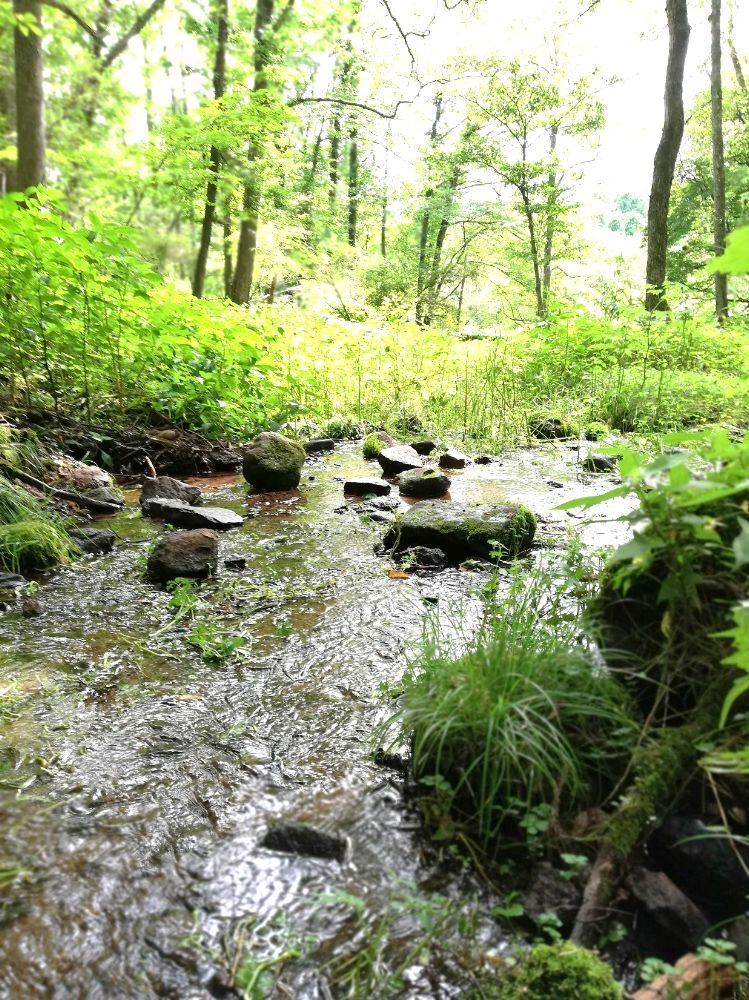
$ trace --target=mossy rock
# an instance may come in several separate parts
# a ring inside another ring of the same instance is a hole
[[[394,439],[384,431],[372,431],[364,440],[362,447],[364,457],[367,459],[377,459],[383,449],[395,445]]]
[[[511,973],[495,984],[482,984],[482,996],[499,1000],[622,1000],[623,995],[621,987],[617,984],[609,967],[594,953],[567,942],[561,942],[554,944],[536,944]],[[469,994],[472,1000],[479,994]]]
[[[493,556],[514,557],[530,547],[535,536],[536,518],[530,510],[520,505],[489,505],[473,506],[456,502],[426,500],[414,504],[393,526],[384,540],[386,547],[393,549],[395,553],[417,546],[442,549],[452,561],[460,561],[471,556],[489,558]]]
[[[301,472],[306,456],[304,449],[300,444],[274,432],[261,432],[245,450],[243,461],[243,473],[246,480],[258,490],[274,491],[289,490],[297,487],[301,477]]]
[[[559,415],[549,414],[534,414],[529,420],[528,425],[530,433],[535,437],[542,440],[550,440],[571,438],[579,436],[579,423]]]
[[[592,421],[585,425],[584,431],[586,439],[590,441],[602,441],[611,434],[610,429],[606,423],[602,421]]]

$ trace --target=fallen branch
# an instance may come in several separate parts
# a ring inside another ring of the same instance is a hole
[[[99,513],[117,514],[121,511],[123,505],[103,501],[87,497],[71,491],[55,488],[32,476],[4,462],[0,462],[0,470],[10,477],[48,493],[55,497],[71,502]]]

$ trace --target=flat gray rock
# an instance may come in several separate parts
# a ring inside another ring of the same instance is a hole
[[[377,457],[385,475],[394,476],[402,472],[412,469],[420,468],[423,464],[420,455],[411,447],[402,445],[384,449]]]
[[[410,470],[400,473],[396,478],[401,495],[425,499],[438,497],[444,495],[450,488],[450,478],[434,467],[430,466],[423,468]]]
[[[142,506],[147,500],[155,498],[178,500],[191,505],[197,504],[201,496],[201,490],[196,486],[189,485],[177,479],[168,476],[146,477],[142,483],[140,501]]]
[[[344,492],[359,496],[375,495],[376,496],[384,496],[390,493],[391,489],[391,485],[383,479],[372,477],[355,477],[347,480],[344,484]]]
[[[216,532],[207,529],[177,530],[166,534],[158,539],[148,558],[148,573],[151,578],[164,582],[179,577],[204,578],[216,572],[218,561],[218,536]]]
[[[471,459],[465,454],[454,449],[450,449],[441,455],[439,461],[439,467],[453,469],[464,469]]]
[[[227,530],[241,526],[243,522],[242,516],[227,508],[213,507],[195,507],[178,500],[173,500],[158,498],[153,498],[144,502],[142,506],[144,515],[157,518],[162,518],[179,527],[188,528],[208,528],[216,530]]]

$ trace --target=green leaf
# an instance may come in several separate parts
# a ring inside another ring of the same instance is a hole
[[[733,539],[732,546],[736,561],[735,565],[737,569],[742,567],[749,563],[749,521],[739,517],[738,521],[740,528],[740,533]]]
[[[726,250],[721,256],[712,260],[708,265],[708,272],[735,275],[749,274],[749,226],[744,226],[728,235]]]

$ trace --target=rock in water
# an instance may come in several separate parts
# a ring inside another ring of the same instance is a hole
[[[441,455],[439,461],[439,467],[453,469],[463,469],[470,462],[470,458],[462,452],[451,449]]]
[[[177,526],[187,528],[208,528],[216,530],[227,530],[241,526],[243,522],[242,516],[227,508],[213,507],[195,507],[178,500],[170,500],[155,497],[144,502],[142,506],[144,515],[151,517],[162,518]]]
[[[420,468],[422,464],[421,458],[415,450],[409,446],[395,446],[383,450],[377,457],[385,475],[393,476],[408,470]]]
[[[307,454],[316,454],[333,450],[335,447],[335,441],[330,438],[317,438],[306,441],[304,445],[304,449]]]
[[[140,500],[141,506],[147,500],[154,498],[160,498],[174,500],[178,500],[190,505],[195,505],[200,501],[201,491],[198,487],[189,485],[177,479],[167,476],[143,478]]]
[[[442,549],[450,559],[459,561],[471,556],[489,557],[495,553],[504,556],[514,556],[530,547],[535,534],[536,520],[532,512],[519,505],[488,505],[472,506],[452,501],[424,500],[413,505],[388,532],[384,540],[385,546],[397,552],[416,546],[422,546]]]
[[[113,548],[116,536],[113,531],[106,529],[99,529],[91,527],[71,528],[67,534],[83,552],[89,554],[98,554],[110,552]]]
[[[584,469],[591,472],[615,472],[617,469],[617,459],[612,456],[593,454],[586,457],[582,464]]]
[[[659,927],[672,938],[674,944],[679,946],[675,949],[677,954],[692,950],[700,944],[710,928],[708,920],[693,902],[662,872],[655,872],[637,866],[630,872],[626,883],[632,895]]]
[[[419,455],[426,456],[436,450],[436,443],[426,439],[413,442],[411,446]]]
[[[344,483],[344,492],[359,496],[365,496],[370,495],[383,496],[389,494],[391,490],[391,485],[383,479],[371,477],[355,477],[348,480]]]
[[[416,546],[403,551],[401,554],[405,562],[417,568],[435,569],[444,566],[447,560],[445,554],[441,549],[429,548],[422,546]]]
[[[400,493],[405,496],[424,498],[433,498],[441,496],[449,490],[450,484],[450,479],[433,466],[405,471],[396,476]]]
[[[276,851],[331,860],[344,861],[347,844],[345,839],[337,834],[328,834],[305,824],[283,823],[268,830],[261,842],[261,846]]]
[[[165,581],[180,577],[204,578],[216,572],[218,561],[218,534],[213,530],[203,528],[192,530],[176,530],[159,538],[148,558],[148,574],[156,580]]]
[[[274,432],[263,432],[258,434],[248,447],[244,449],[243,472],[245,479],[256,489],[264,491],[281,491],[295,489],[300,482],[301,472],[306,456],[304,449],[300,444]]]

